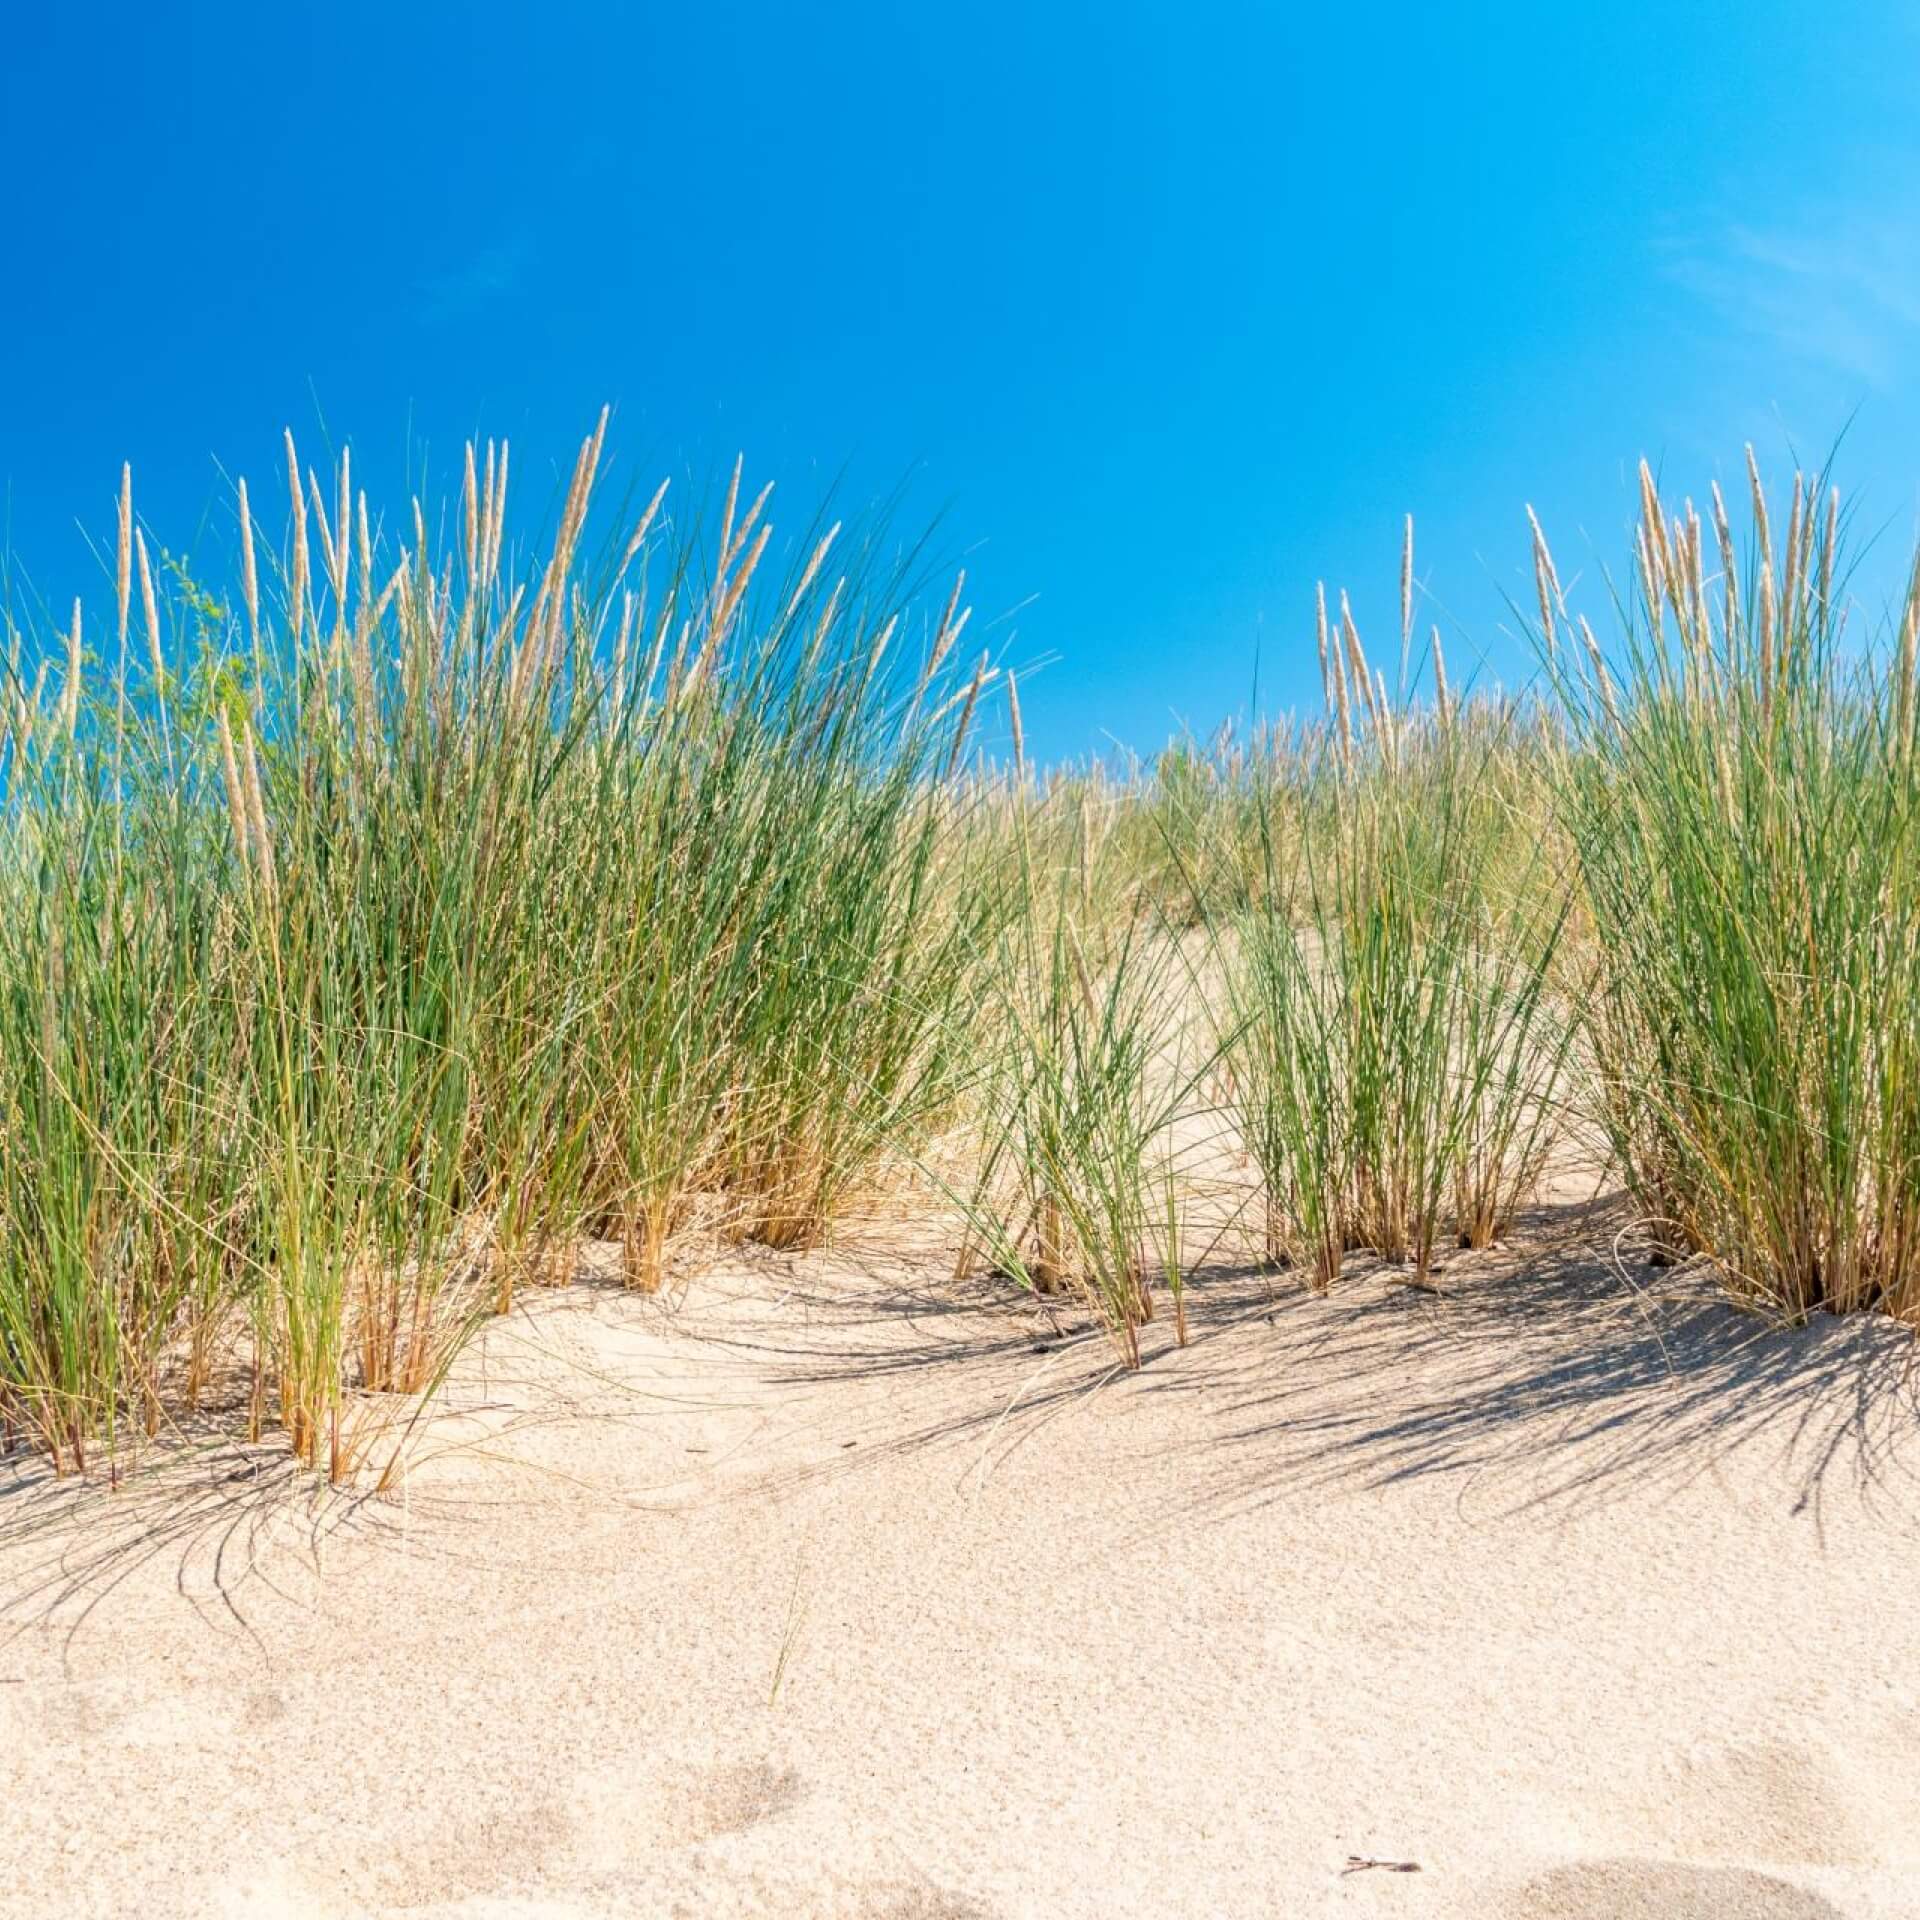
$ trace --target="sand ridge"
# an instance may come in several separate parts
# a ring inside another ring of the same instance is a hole
[[[0,1915],[428,1915],[429,1920],[759,1914],[998,1920],[1024,1915],[1820,1916],[1920,1914],[1920,1657],[1903,1622],[1920,1579],[1910,1338],[1865,1320],[1780,1332],[1734,1314],[1680,1277],[1610,1272],[1591,1221],[1541,1222],[1519,1244],[1451,1262],[1439,1297],[1363,1275],[1324,1300],[1242,1269],[1198,1276],[1189,1349],[1155,1322],[1138,1376],[1070,1312],[1057,1327],[989,1279],[953,1286],[949,1261],[883,1240],[804,1257],[738,1253],[668,1304],[586,1283],[530,1299],[470,1349],[401,1486],[382,1498],[319,1498],[269,1452],[187,1457],[110,1498],[53,1487],[22,1466],[0,1496]],[[1419,1865],[1342,1871],[1352,1857]]]

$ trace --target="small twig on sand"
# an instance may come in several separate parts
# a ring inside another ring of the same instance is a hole
[[[1422,1871],[1420,1864],[1414,1861],[1402,1861],[1354,1855],[1348,1855],[1346,1864],[1341,1871],[1342,1877],[1357,1872],[1376,1869],[1396,1873],[1418,1873]]]

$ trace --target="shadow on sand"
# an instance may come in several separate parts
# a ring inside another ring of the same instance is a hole
[[[1324,1297],[1285,1275],[1221,1261],[1188,1276],[1189,1345],[1178,1348],[1165,1311],[1146,1331],[1143,1368],[1131,1375],[1083,1305],[1039,1302],[992,1276],[954,1280],[949,1258],[885,1240],[802,1257],[738,1253],[673,1302],[646,1301],[587,1281],[538,1304],[519,1333],[583,1314],[689,1357],[685,1393],[599,1371],[583,1391],[569,1385],[566,1335],[543,1346],[544,1368],[515,1419],[549,1430],[579,1421],[659,1420],[743,1390],[814,1409],[833,1440],[761,1463],[701,1492],[702,1499],[765,1499],[911,1451],[960,1449],[963,1475],[989,1475],[1018,1448],[1046,1448],[1055,1420],[1124,1417],[1128,1444],[1173,1466],[1143,1525],[1205,1525],[1268,1501],[1445,1477],[1478,1519],[1547,1508],[1566,1516],[1714,1476],[1736,1497],[1782,1501],[1820,1522],[1823,1496],[1835,1485],[1909,1523],[1920,1473],[1920,1382],[1913,1331],[1868,1315],[1783,1327],[1731,1308],[1704,1274],[1647,1268],[1623,1242],[1621,1209],[1607,1202],[1538,1211],[1500,1248],[1451,1256],[1430,1293],[1365,1260]],[[215,1424],[162,1447],[121,1487],[54,1481],[36,1459],[0,1460],[0,1621],[60,1623],[71,1632],[140,1568],[171,1559],[180,1591],[245,1628],[240,1592],[290,1557],[317,1573],[325,1541],[344,1530],[420,1550],[419,1514],[362,1489],[327,1490],[274,1445],[243,1447]],[[455,1377],[449,1419],[485,1401]],[[433,1550],[485,1554],[484,1527]],[[466,1492],[455,1502],[482,1513],[495,1499]]]

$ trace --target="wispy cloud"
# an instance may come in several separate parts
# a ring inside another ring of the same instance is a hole
[[[519,239],[486,247],[468,259],[449,268],[423,277],[414,288],[414,317],[420,325],[432,327],[467,319],[514,292],[525,276],[529,250]]]
[[[1730,221],[1717,230],[1676,240],[1667,249],[1671,278],[1707,302],[1721,319],[1746,331],[1763,349],[1873,388],[1887,388],[1910,373],[1920,346],[1920,196],[1907,192],[1903,206],[1808,203],[1768,222]]]

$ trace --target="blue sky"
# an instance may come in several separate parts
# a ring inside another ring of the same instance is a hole
[[[437,4],[246,8],[203,0],[190,9],[16,9],[0,61],[0,145],[10,186],[0,309],[0,460],[16,596],[107,598],[77,526],[108,531],[120,460],[132,459],[142,513],[175,550],[217,550],[228,510],[219,471],[275,475],[283,423],[310,451],[347,436],[374,496],[401,506],[410,446],[446,473],[467,432],[510,434],[530,493],[610,400],[629,472],[713,474],[743,448],[797,533],[834,474],[856,503],[911,477],[908,515],[934,516],[1015,658],[1054,660],[1022,693],[1036,747],[1070,755],[1248,711],[1258,655],[1264,705],[1311,698],[1314,579],[1350,585],[1364,632],[1395,628],[1400,516],[1417,515],[1422,581],[1454,662],[1522,678],[1502,596],[1530,594],[1523,504],[1539,507],[1565,573],[1621,553],[1640,453],[1696,494],[1754,438],[1770,468],[1823,454],[1851,417],[1842,465],[1865,519],[1904,547],[1920,506],[1920,9],[1850,0],[1843,14],[1798,0],[1709,5],[1030,5],[777,7]]]

